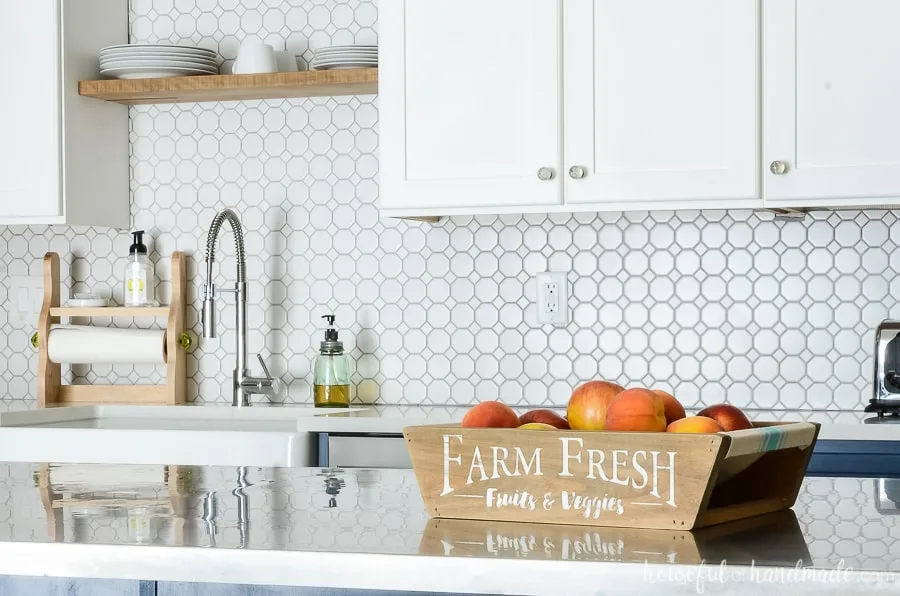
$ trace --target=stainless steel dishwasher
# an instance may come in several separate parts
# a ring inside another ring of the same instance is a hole
[[[323,467],[358,468],[388,468],[411,469],[412,465],[408,453],[405,440],[401,434],[355,433],[319,433],[318,448],[318,466]]]

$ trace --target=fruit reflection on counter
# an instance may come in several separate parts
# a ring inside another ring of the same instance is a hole
[[[682,404],[672,394],[660,389],[636,388],[627,389],[616,383],[603,380],[594,380],[581,385],[574,390],[569,400],[565,417],[549,409],[536,409],[519,416],[508,406],[498,401],[483,402],[470,409],[462,419],[462,427],[475,428],[519,428],[527,430],[629,431],[636,432],[708,433],[728,432],[753,428],[751,421],[739,408],[729,404],[717,404],[705,408],[696,415],[688,417]]]

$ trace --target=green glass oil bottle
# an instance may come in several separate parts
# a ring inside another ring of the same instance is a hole
[[[315,360],[314,371],[314,407],[345,408],[350,407],[350,372],[349,359],[344,353],[343,345],[334,326],[335,320],[335,315],[326,315],[321,318],[328,320],[328,327],[325,332],[325,339],[320,344],[320,353]]]

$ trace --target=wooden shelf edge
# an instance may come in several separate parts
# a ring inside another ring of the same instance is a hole
[[[79,317],[161,317],[169,315],[170,309],[167,305],[163,307],[54,307],[50,307],[50,316],[56,316]]]
[[[79,92],[81,96],[130,105],[165,103],[253,100],[377,94],[378,88],[378,68],[311,71],[266,74],[194,76],[147,79],[118,79],[79,81]]]

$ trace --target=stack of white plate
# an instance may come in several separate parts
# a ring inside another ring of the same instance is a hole
[[[317,70],[364,68],[374,68],[378,66],[378,47],[369,45],[343,45],[319,49],[314,52],[314,57],[312,61],[312,67]]]
[[[217,52],[201,48],[186,46],[137,44],[106,47],[99,52],[100,71],[103,76],[122,79],[153,78],[200,75],[213,75],[218,74]]]

